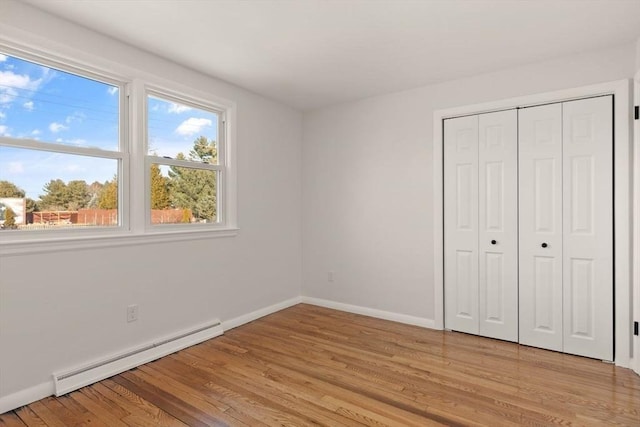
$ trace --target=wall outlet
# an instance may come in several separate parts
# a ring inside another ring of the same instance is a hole
[[[333,271],[329,271],[328,274],[328,282],[334,282],[334,273]]]
[[[138,320],[139,308],[140,307],[136,304],[132,304],[134,305],[129,305],[127,308],[127,322],[133,322]]]

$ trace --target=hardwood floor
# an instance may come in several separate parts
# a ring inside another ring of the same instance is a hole
[[[458,333],[437,331],[301,304],[229,331],[222,336],[58,398],[47,398],[0,416],[0,426],[204,426],[209,425],[290,426],[323,425],[333,426],[378,425],[401,426],[456,425],[619,425],[640,426],[640,377],[628,370],[598,361]]]

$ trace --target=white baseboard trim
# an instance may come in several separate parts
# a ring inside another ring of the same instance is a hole
[[[0,398],[0,414],[23,406],[52,395],[59,396],[149,362],[183,349],[223,334],[223,328],[219,320],[205,324],[201,324],[187,330],[164,337],[146,345],[133,348],[123,352],[81,366],[64,372],[57,372],[52,375],[52,380],[14,393]]]
[[[433,329],[437,329],[434,320],[420,317],[397,313],[360,306],[352,305],[333,301],[310,297],[302,297],[300,302],[304,303],[338,310],[372,317],[407,324]]]
[[[54,394],[54,384],[52,380],[17,392],[0,398],[0,414],[4,413],[39,400]]]
[[[256,310],[247,314],[221,322],[225,331],[235,328],[268,315],[298,304],[301,303],[301,297],[295,297],[276,304]]]
[[[86,371],[73,376],[73,384],[66,379],[56,382],[53,378],[60,377],[60,373],[54,374],[51,381],[34,386],[0,398],[0,414],[4,413],[57,393],[60,395],[120,373],[135,367],[223,334],[223,330],[229,330],[265,316],[301,303],[301,297],[295,297],[276,304],[262,308],[250,313],[222,322],[218,330],[207,330],[160,345],[127,358],[118,360]]]
[[[176,352],[183,349],[224,334],[223,327],[218,319],[195,327],[129,350],[110,357],[101,359],[67,371],[54,373],[53,377],[55,388],[55,395],[60,396],[88,385]]]

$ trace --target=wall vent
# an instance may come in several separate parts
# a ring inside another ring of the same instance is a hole
[[[220,321],[216,319],[215,321],[175,335],[152,342],[143,346],[68,370],[53,374],[56,396],[60,396],[88,385],[149,362],[188,347],[218,336],[223,335],[224,332]]]

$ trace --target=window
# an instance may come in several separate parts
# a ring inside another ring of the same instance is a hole
[[[223,178],[225,162],[223,132],[224,125],[223,112],[199,104],[154,91],[150,91],[147,96],[147,211],[150,224],[157,226],[171,224],[220,224],[221,216],[219,210],[220,197],[219,184]]]
[[[163,241],[235,235],[236,200],[235,150],[227,134],[235,117],[235,104],[173,82],[161,81],[150,75],[140,78],[135,71],[123,67],[128,77],[56,60],[47,53],[30,54],[23,49],[0,44],[0,253],[28,253],[34,249],[30,242],[39,241],[38,250],[82,245],[87,247],[109,245],[113,238],[124,244],[152,239]],[[114,64],[108,68],[118,71],[120,65]]]
[[[126,159],[122,135],[121,104],[121,84],[102,76],[66,71],[0,52],[0,202],[4,208],[4,219],[0,221],[2,231],[44,231],[94,228],[99,227],[114,228],[122,225],[122,214],[118,189],[123,185],[123,165]],[[7,210],[12,220],[7,225]]]

